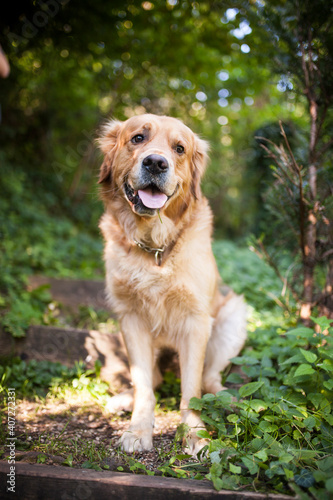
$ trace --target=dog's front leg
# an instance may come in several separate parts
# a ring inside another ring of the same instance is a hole
[[[121,438],[121,446],[124,451],[129,452],[147,450],[152,448],[152,438],[154,422],[154,416],[155,398],[153,390],[153,348],[151,335],[146,326],[136,315],[129,315],[122,319],[121,325],[129,359],[131,376],[134,389],[134,402],[131,423],[127,431],[124,432]]]
[[[181,375],[181,390],[182,394],[180,406],[182,423],[185,423],[189,428],[187,436],[185,440],[185,451],[190,454],[196,456],[199,451],[208,443],[205,439],[198,438],[196,434],[198,430],[206,428],[205,427],[197,411],[189,409],[189,402],[192,397],[201,398],[202,377],[207,344],[210,336],[212,325],[212,321],[210,317],[200,319],[199,321],[195,320],[186,334],[182,338],[180,345],[179,352]]]

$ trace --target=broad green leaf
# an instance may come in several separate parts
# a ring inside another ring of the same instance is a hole
[[[239,389],[239,395],[242,397],[246,397],[256,392],[264,383],[263,381],[259,381],[257,382],[251,382],[247,384],[246,384]]]
[[[283,362],[282,361],[281,366],[288,364],[297,363],[304,361],[304,357],[300,354],[295,354],[297,355],[294,355]]]
[[[229,468],[230,472],[237,474],[239,474],[243,471],[242,470],[240,466],[237,466],[231,463],[229,463]]]
[[[295,474],[294,478],[297,485],[307,488],[311,487],[315,482],[315,480],[312,474],[309,470],[305,469],[302,469],[300,473],[301,474]]]
[[[261,421],[259,425],[259,428],[264,432],[269,432],[267,433],[273,432],[277,430],[278,430],[278,426],[269,422],[265,421]]]
[[[307,428],[311,430],[316,424],[316,419],[314,417],[310,416],[311,417],[307,417],[304,421],[304,423]]]
[[[258,399],[254,399],[249,402],[250,407],[256,412],[258,412],[266,410],[268,408],[268,404],[262,400]]]
[[[259,451],[254,454],[254,456],[255,456],[261,460],[263,462],[267,461],[268,457],[267,453],[265,449],[263,449]]]
[[[228,415],[227,418],[228,422],[233,423],[235,423],[239,421],[239,416],[235,414],[230,414],[232,415]]]
[[[309,364],[305,363],[300,365],[299,365],[294,374],[295,377],[307,375],[311,375],[316,372],[315,371]]]
[[[333,388],[333,378],[327,381],[323,382],[324,387],[329,390],[332,390]]]
[[[314,405],[316,409],[317,409],[325,404],[325,401],[327,401],[324,395],[319,393],[310,393],[309,395],[308,393],[308,398]]]
[[[212,463],[212,464],[216,463],[220,463],[221,462],[221,458],[220,451],[212,451],[209,456]]]
[[[216,396],[214,395],[216,394],[207,393],[203,395],[202,399],[205,401],[209,401],[214,400]]]
[[[294,475],[293,471],[288,469],[284,467],[283,468],[283,469],[285,473],[287,480],[289,481],[294,479]]]
[[[320,326],[321,330],[323,331],[329,328],[330,328],[330,326],[333,322],[333,320],[328,319],[326,316],[323,316],[319,318],[315,318],[311,316],[311,320]]]
[[[332,373],[333,371],[333,360],[329,359],[325,359],[321,365],[320,366],[327,372]]]
[[[296,441],[297,440],[302,438],[302,433],[297,429],[296,428],[293,432],[293,437]]]
[[[218,398],[219,403],[222,405],[229,405],[232,401],[232,394],[225,390],[217,392],[215,397]]]
[[[243,356],[239,357],[240,356],[232,358],[230,360],[233,364],[240,365],[252,365],[259,364],[259,360],[253,357],[249,356]]]
[[[219,451],[225,447],[223,443],[218,439],[213,439],[215,440],[211,440],[209,444],[209,449],[210,453],[217,451]]]
[[[295,458],[294,457],[292,454],[286,452],[282,452],[279,456],[279,462],[282,463],[288,463]]]
[[[325,486],[328,492],[333,493],[333,477],[331,478],[327,480],[326,479]]]
[[[196,432],[196,434],[199,438],[210,439],[211,437],[207,430],[200,430]]]
[[[61,463],[64,465],[68,465],[70,467],[74,466],[73,465],[73,455],[71,454],[69,454],[67,458]]]
[[[241,384],[243,382],[243,378],[237,373],[232,373],[230,374],[229,374],[226,380],[226,382],[234,384]]]
[[[299,327],[295,329],[292,329],[286,332],[286,335],[297,336],[302,337],[307,339],[308,338],[314,335],[314,331],[312,329],[305,327]]]
[[[250,474],[256,474],[259,470],[259,468],[253,457],[245,456],[246,457],[242,457],[241,459],[243,463],[247,468],[249,470]]]
[[[294,455],[294,457],[298,460],[305,460],[303,461],[309,460],[310,462],[317,456],[317,452],[312,450],[301,449],[293,448],[288,448],[288,452],[289,452]]]
[[[203,402],[201,399],[194,397],[190,400],[189,404],[189,408],[195,410],[202,410],[203,406]]]
[[[315,362],[317,359],[317,355],[314,353],[310,351],[305,350],[301,348],[300,347],[300,351],[306,360],[307,361],[310,363],[315,363]]]
[[[222,472],[222,464],[220,463],[213,463],[209,470],[210,472],[211,479],[213,483],[215,489],[220,490],[223,486],[223,482],[220,476],[221,476]]]

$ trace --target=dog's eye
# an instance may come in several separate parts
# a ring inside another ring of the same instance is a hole
[[[136,135],[131,139],[131,142],[135,144],[143,142],[144,138],[144,135],[140,134]]]
[[[179,154],[183,154],[185,152],[185,148],[181,145],[179,143],[176,147],[176,152]]]

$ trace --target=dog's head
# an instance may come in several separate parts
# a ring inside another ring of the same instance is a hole
[[[119,193],[125,198],[135,214],[145,217],[152,217],[156,215],[158,210],[167,210],[177,199],[188,205],[191,201],[201,197],[200,182],[206,166],[208,144],[196,135],[178,119],[150,114],[133,117],[124,122],[114,121],[109,122],[104,128],[102,136],[99,140],[99,145],[105,156],[100,172],[99,183],[103,184],[104,190],[103,198],[107,199]]]

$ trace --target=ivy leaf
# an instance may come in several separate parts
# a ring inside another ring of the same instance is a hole
[[[307,488],[311,487],[315,483],[315,479],[310,471],[306,469],[302,469],[300,473],[301,474],[295,474],[294,478],[296,484],[305,488]]]
[[[239,389],[239,395],[242,397],[246,397],[256,392],[264,383],[263,381],[259,381],[257,382],[253,382],[246,384]]]

